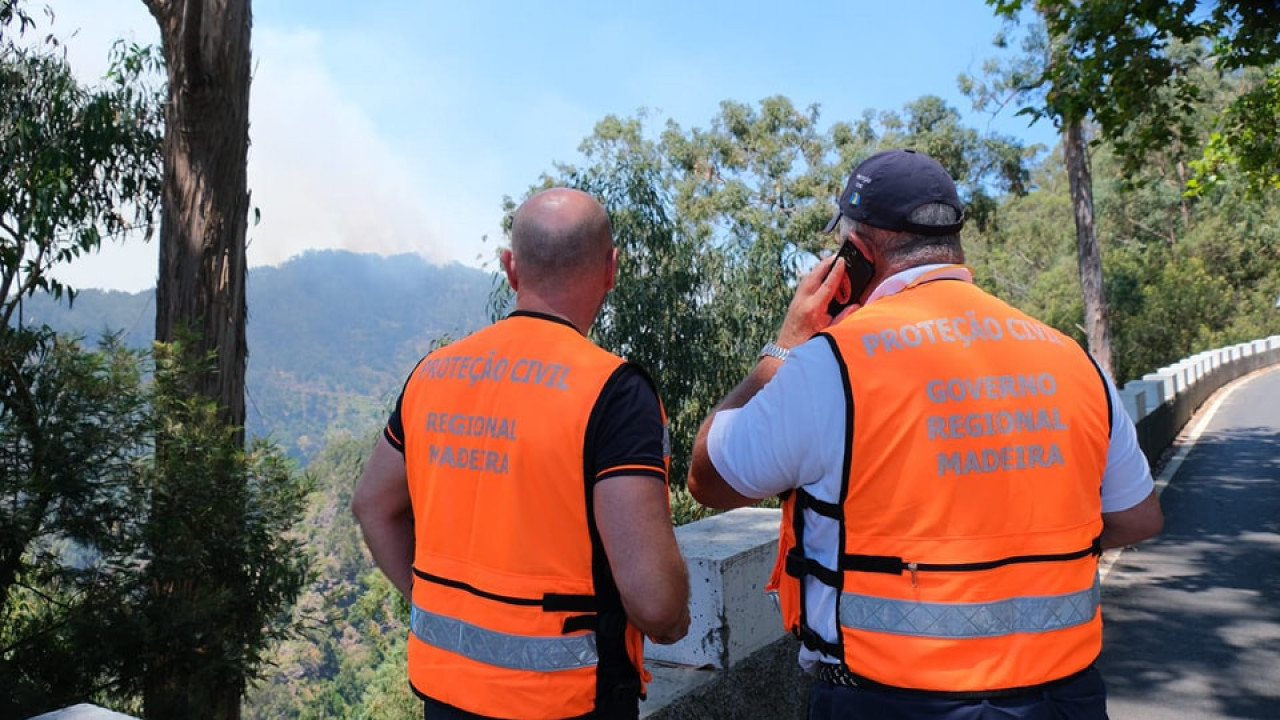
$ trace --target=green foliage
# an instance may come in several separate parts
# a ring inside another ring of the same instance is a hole
[[[129,635],[115,619],[130,615],[140,538],[138,507],[146,496],[139,469],[149,426],[141,380],[142,362],[138,353],[124,349],[110,336],[93,351],[44,329],[23,328],[0,334],[0,545],[0,717],[24,716],[94,697],[118,697],[117,680],[126,661],[117,648]]]
[[[155,66],[148,49],[117,45],[104,88],[91,88],[80,85],[52,36],[34,47],[16,44],[13,35],[0,38],[0,211],[0,326],[7,326],[20,299],[43,291],[58,297],[70,289],[48,273],[53,266],[97,249],[104,238],[117,237],[139,224],[147,225],[158,196],[161,111],[157,96],[145,83]],[[32,26],[17,3],[8,2],[3,17],[22,17],[20,28]]]
[[[421,717],[421,704],[409,690],[405,665],[408,605],[368,558],[349,508],[352,489],[373,444],[372,437],[334,439],[307,469],[317,481],[303,522],[304,542],[316,555],[316,577],[299,600],[292,620],[304,635],[276,645],[271,660],[274,671],[248,693],[244,707],[245,718],[376,718]]]
[[[834,199],[855,162],[886,146],[910,146],[935,155],[960,179],[964,195],[978,211],[975,225],[994,219],[995,200],[986,194],[997,187],[1020,193],[1025,187],[1024,150],[1013,141],[962,128],[955,110],[930,96],[908,105],[902,113],[870,114],[857,124],[838,123],[823,131],[816,107],[799,109],[784,97],[770,97],[755,105],[725,101],[707,129],[684,129],[669,121],[656,138],[646,130],[644,112],[634,118],[605,117],[581,146],[582,163],[560,165],[534,191],[555,183],[577,187],[598,196],[610,212],[619,253],[619,279],[592,332],[596,342],[645,367],[654,375],[667,408],[671,429],[673,486],[683,484],[694,434],[715,403],[747,373],[763,343],[773,339],[799,276],[833,240],[818,233],[834,209]]]
[[[220,422],[215,401],[185,393],[194,374],[207,371],[184,360],[184,352],[173,345],[156,343],[152,407],[155,419],[156,455],[151,478],[151,505],[144,532],[149,560],[145,573],[146,593],[140,617],[139,669],[146,672],[139,689],[148,692],[173,678],[189,679],[194,685],[164,696],[175,699],[181,707],[146,708],[163,716],[199,717],[211,712],[225,688],[242,688],[245,680],[262,674],[272,643],[293,635],[291,612],[294,601],[311,579],[310,557],[301,535],[295,529],[312,483],[271,445],[259,440],[246,449],[238,443],[236,430]]]
[[[1203,129],[1190,122],[1191,110],[1211,87],[1196,77],[1196,70],[1208,62],[1222,78],[1249,67],[1262,70],[1271,78],[1252,85],[1221,112],[1216,138],[1196,165],[1197,179],[1190,189],[1196,193],[1217,180],[1229,165],[1242,174],[1253,191],[1279,183],[1275,169],[1280,166],[1280,129],[1276,121],[1280,107],[1280,84],[1274,81],[1280,54],[1280,15],[1273,6],[1253,0],[1187,0],[1135,3],[1122,0],[1083,0],[1079,2],[1028,3],[1024,0],[987,0],[999,16],[1014,20],[1031,4],[1044,22],[1049,36],[1057,41],[1038,70],[1025,75],[1025,87],[1048,88],[1048,92],[1025,109],[1030,113],[1071,121],[1092,118],[1125,160],[1126,170],[1137,170],[1146,154],[1172,145],[1197,146]]]
[[[1234,309],[1221,301],[1230,295],[1230,289],[1222,277],[1209,272],[1201,259],[1178,254],[1159,264],[1147,264],[1142,268],[1131,267],[1132,258],[1117,253],[1112,274],[1132,273],[1135,277],[1127,283],[1117,283],[1121,291],[1137,293],[1132,306],[1119,316],[1117,327],[1124,363],[1117,366],[1117,376],[1134,377],[1167,364],[1173,359],[1190,356],[1198,349],[1227,345],[1224,332]]]
[[[1194,195],[1202,194],[1206,188],[1218,183],[1222,174],[1233,165],[1247,177],[1252,179],[1250,190],[1256,193],[1262,187],[1280,188],[1280,150],[1275,149],[1280,143],[1280,135],[1275,131],[1280,119],[1280,66],[1272,68],[1265,78],[1240,95],[1237,100],[1223,111],[1220,119],[1221,129],[1212,133],[1202,157],[1190,162],[1196,174],[1188,183],[1188,191]]]
[[[159,193],[161,104],[152,84],[160,63],[152,49],[117,44],[103,89],[80,86],[52,34],[33,46],[14,41],[35,25],[18,1],[0,4],[0,286],[0,589],[0,715],[22,716],[91,699],[137,713],[145,696],[148,713],[158,717],[237,717],[243,683],[261,673],[269,645],[292,634],[289,610],[310,576],[309,559],[293,530],[310,482],[274,447],[261,441],[244,450],[239,429],[219,423],[215,404],[185,396],[195,377],[209,373],[209,366],[182,362],[175,346],[156,346],[152,385],[143,385],[143,357],[109,336],[94,353],[46,328],[29,326],[19,309],[31,297],[74,298],[74,291],[51,275],[53,269],[149,222]]]

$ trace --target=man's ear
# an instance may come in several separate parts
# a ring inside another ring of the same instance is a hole
[[[616,247],[610,249],[608,262],[607,262],[606,290],[611,290],[616,286],[617,264],[617,255],[618,251]]]
[[[872,244],[868,242],[866,237],[855,231],[850,231],[848,238],[863,257],[875,265],[878,258],[872,251],[873,249]]]
[[[518,291],[518,278],[515,259],[511,249],[502,249],[500,256],[500,262],[510,286],[513,290]]]

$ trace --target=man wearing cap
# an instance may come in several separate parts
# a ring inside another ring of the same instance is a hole
[[[828,228],[857,249],[870,281],[852,289],[853,304],[832,318],[827,305],[849,281],[838,257],[826,258],[800,282],[775,342],[766,346],[754,368],[703,423],[695,442],[688,485],[697,500],[712,507],[733,508],[776,495],[784,499],[779,555],[769,587],[778,593],[784,624],[801,640],[800,665],[816,676],[809,698],[809,718],[1106,718],[1105,686],[1093,664],[1102,642],[1097,565],[1101,550],[1136,543],[1159,533],[1163,520],[1147,462],[1112,381],[1074,340],[975,287],[959,241],[964,210],[951,177],[934,159],[908,149],[873,154],[853,170]]]

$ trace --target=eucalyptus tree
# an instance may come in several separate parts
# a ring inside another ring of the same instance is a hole
[[[160,232],[160,264],[157,286],[156,339],[164,343],[189,334],[188,351],[197,359],[210,352],[216,359],[215,367],[194,377],[192,391],[217,401],[226,426],[242,429],[244,422],[244,381],[246,357],[245,241],[250,208],[247,181],[251,14],[249,0],[142,0],[158,23],[167,78],[165,110],[164,161]]]
[[[1071,198],[1071,212],[1075,226],[1077,269],[1082,301],[1083,319],[1088,349],[1103,369],[1113,374],[1110,320],[1104,285],[1101,252],[1098,246],[1088,139],[1090,108],[1077,100],[1070,61],[1065,52],[1062,39],[1046,30],[1043,25],[1035,25],[1023,38],[1022,55],[1007,59],[1003,65],[993,61],[984,68],[985,78],[981,82],[962,77],[962,88],[973,100],[976,108],[996,113],[1012,101],[1022,106],[1020,111],[1037,119],[1048,118],[1059,132]],[[1012,19],[1018,16],[1020,6],[1007,11]],[[997,37],[996,44],[1003,47],[1007,41],[1003,34]]]
[[[1021,191],[1026,181],[1025,152],[1016,142],[963,127],[957,112],[936,98],[924,97],[897,113],[865,112],[862,117],[823,126],[817,106],[800,108],[780,95],[751,104],[725,100],[706,128],[684,128],[670,120],[656,132],[645,127],[646,115],[630,118],[605,117],[581,146],[581,162],[559,164],[540,186],[565,183],[598,195],[610,211],[620,255],[619,280],[594,331],[601,344],[650,368],[666,402],[672,429],[672,478],[680,484],[686,475],[688,452],[698,425],[715,404],[750,368],[761,345],[773,339],[800,274],[814,264],[817,254],[834,248],[834,238],[820,234],[850,169],[873,152],[891,146],[911,146],[937,156],[959,181],[964,197],[975,210],[975,232],[992,217],[990,191]]]
[[[987,0],[999,15],[1014,21],[1027,9],[1045,24],[1030,34],[1023,57],[988,75],[994,78],[990,88],[975,89],[978,99],[996,107],[1006,101],[998,91],[1019,93],[1023,112],[1052,119],[1063,132],[1063,146],[1072,187],[1077,229],[1079,267],[1089,348],[1106,368],[1111,369],[1111,333],[1096,233],[1085,121],[1091,122],[1120,155],[1125,174],[1137,172],[1153,153],[1172,147],[1202,147],[1201,158],[1187,164],[1195,173],[1182,172],[1188,193],[1199,193],[1233,166],[1246,178],[1248,189],[1254,192],[1268,186],[1280,187],[1280,131],[1275,120],[1280,109],[1280,16],[1272,7],[1247,0],[1179,0],[1172,2],[1135,3],[1118,0],[1082,0],[1078,2],[1051,2],[1044,0]],[[1221,74],[1241,76],[1251,68],[1256,79],[1220,114],[1217,125],[1206,137],[1191,119],[1205,87],[1193,71],[1204,62],[1203,50]]]
[[[261,661],[263,648],[281,629],[275,622],[303,584],[305,572],[285,532],[298,513],[297,483],[270,447],[244,448],[245,282],[250,13],[248,0],[145,0],[160,27],[167,96],[161,105],[136,78],[159,64],[146,49],[129,48],[113,72],[114,87],[96,94],[80,89],[59,53],[27,51],[6,35],[0,125],[5,175],[0,186],[0,311],[0,340],[25,334],[10,327],[22,297],[38,292],[70,292],[48,272],[55,265],[96,249],[104,238],[149,221],[160,197],[160,269],[157,290],[157,339],[165,344],[165,371],[155,375],[169,383],[150,394],[155,452],[141,532],[147,547],[137,568],[147,575],[134,639],[141,641],[130,658],[142,664],[117,678],[123,693],[140,693],[146,714],[158,717],[239,717],[241,692]],[[40,389],[20,365],[44,357],[39,348],[21,347],[3,357],[14,419],[62,416],[34,404]],[[60,446],[77,438],[63,434],[57,443],[30,434],[40,429],[33,419],[13,446],[36,454],[25,477],[40,481],[52,455],[81,456]],[[43,519],[41,507],[55,508],[48,494],[14,486],[15,502],[29,518]],[[0,14],[5,30],[33,27],[22,3],[4,2]],[[85,422],[113,427],[98,414],[85,414]],[[23,534],[16,533],[19,548],[6,558],[24,558]],[[47,527],[23,518],[25,531],[48,531]],[[100,517],[86,506],[83,521]],[[115,466],[102,462],[99,474]]]
[[[169,359],[179,369],[168,376],[171,396],[189,398],[167,407],[192,419],[193,437],[185,436],[181,425],[162,425],[156,436],[155,483],[147,535],[153,557],[147,606],[153,626],[167,629],[148,636],[146,681],[142,689],[146,713],[157,717],[238,718],[245,686],[263,667],[266,646],[283,630],[279,623],[305,585],[307,570],[286,532],[299,517],[302,507],[293,501],[297,482],[263,442],[244,449],[246,342],[246,235],[250,210],[247,176],[252,22],[250,0],[142,0],[158,24],[167,75],[159,266],[156,300],[156,340],[181,357]],[[193,446],[210,456],[202,465]]]
[[[57,266],[148,226],[159,179],[159,105],[140,78],[150,63],[145,50],[117,45],[106,81],[97,86],[82,84],[74,75],[55,36],[32,40],[37,25],[20,2],[0,3],[0,717],[23,717],[71,702],[119,696],[124,644],[131,641],[117,620],[131,615],[140,546],[140,521],[135,512],[146,496],[138,464],[148,448],[149,419],[142,380],[143,358],[108,338],[96,350],[73,338],[63,338],[23,317],[23,300],[43,293],[71,301],[76,291],[55,277]]]
[[[1179,141],[1185,146],[1205,147],[1194,190],[1234,167],[1255,191],[1265,186],[1280,187],[1280,129],[1275,122],[1280,109],[1280,17],[1273,4],[1251,0],[1180,0],[1134,3],[1121,0],[1080,0],[1076,2],[1048,2],[1041,0],[987,0],[1000,16],[1015,18],[1025,7],[1034,6],[1053,36],[1062,40],[1063,62],[1045,68],[1055,85],[1069,92],[1065,100],[1091,114],[1105,138],[1116,144],[1129,172],[1142,164],[1148,151]],[[1202,47],[1220,76],[1248,79],[1230,103],[1223,108],[1208,144],[1195,139],[1204,129],[1188,121],[1188,113],[1207,87],[1192,71],[1201,59],[1171,51],[1178,43]]]

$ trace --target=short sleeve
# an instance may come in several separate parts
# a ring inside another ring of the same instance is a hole
[[[629,363],[621,366],[606,383],[593,409],[587,441],[587,469],[593,476],[593,482],[617,475],[650,475],[666,482],[670,442],[660,400],[652,380],[639,366]]]
[[[400,394],[397,398],[394,408],[383,430],[383,435],[391,446],[403,454],[405,449],[405,436],[402,415],[402,407],[405,390],[413,374],[412,372],[402,386]]]
[[[1146,498],[1155,487],[1148,461],[1139,444],[1135,424],[1128,414],[1113,382],[1106,373],[1101,373],[1111,399],[1112,417],[1112,427],[1101,490],[1102,512],[1117,512],[1131,508]]]
[[[742,408],[719,411],[713,419],[708,438],[708,451],[712,462],[723,479],[736,491],[746,497],[760,499],[802,486],[817,498],[831,501],[839,496],[846,429],[847,406],[837,360],[831,347],[825,339],[819,337],[794,348],[772,379]]]

